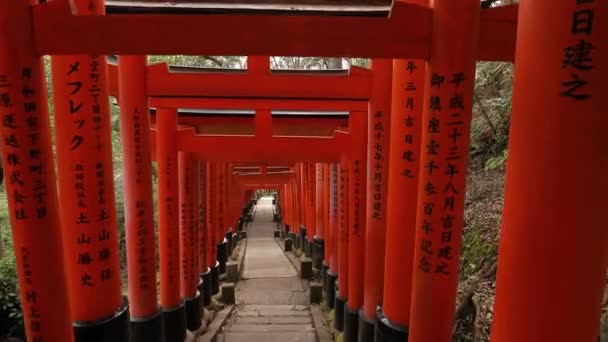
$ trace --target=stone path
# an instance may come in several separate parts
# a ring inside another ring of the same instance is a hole
[[[256,215],[253,222],[247,229],[248,237],[242,279],[237,286],[236,293],[238,306],[224,327],[223,333],[217,340],[227,342],[273,342],[277,341],[298,342],[312,342],[317,341],[309,304],[309,282],[299,278],[297,272],[275,241],[273,235],[276,224],[272,220],[273,216],[272,198],[263,198],[258,201]]]

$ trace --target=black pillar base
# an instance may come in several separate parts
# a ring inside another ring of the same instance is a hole
[[[339,292],[337,292],[335,298],[335,306],[334,317],[335,315],[334,324],[334,328],[339,331],[343,331],[344,330],[344,326],[345,310],[346,299],[344,299],[340,298]]]
[[[165,338],[163,314],[159,311],[153,316],[145,319],[137,320],[130,320],[130,342],[165,342]]]
[[[313,268],[320,270],[322,269],[322,265],[324,258],[324,240],[321,239],[316,236],[313,237],[312,246],[312,252]]]
[[[368,342],[374,340],[374,334],[375,322],[366,317],[362,308],[359,312],[358,333],[358,342]]]
[[[358,342],[358,330],[359,316],[357,310],[353,311],[350,309],[348,303],[345,303],[344,316],[344,327],[343,342]]]
[[[219,274],[220,276],[219,269],[219,263],[217,260],[215,266],[211,268],[211,281],[212,295],[219,293],[220,286]]]
[[[103,320],[92,322],[74,321],[73,326],[74,338],[75,342],[102,342],[106,341],[129,342],[129,321],[128,304],[125,298],[118,311],[110,318]]]
[[[306,247],[306,257],[311,258],[312,258],[313,253],[314,243],[313,242],[306,239],[305,245]],[[314,265],[313,266],[314,268]]]
[[[183,342],[186,336],[186,318],[185,309],[182,303],[179,307],[172,309],[162,309],[162,314],[165,328],[164,333],[165,338],[165,342]]]
[[[201,304],[200,302],[202,299],[199,292],[197,290],[196,296],[192,298],[185,299],[186,324],[187,329],[191,331],[196,331],[201,327],[202,323],[202,315]]]
[[[401,342],[408,341],[408,328],[392,324],[384,314],[382,308],[378,306],[377,313],[377,317],[375,329],[375,333],[374,342]]]
[[[329,266],[325,263],[325,261],[324,259],[322,263],[321,274],[321,280],[323,288],[323,289],[327,294],[327,274],[329,270]]]
[[[211,303],[212,292],[213,292],[211,276],[211,269],[207,268],[206,272],[201,274],[200,276],[203,282],[203,292],[202,290],[203,298],[203,304],[205,307],[210,305]]]
[[[224,274],[226,271],[226,264],[228,257],[228,246],[227,239],[224,238],[222,242],[217,245],[217,259],[219,263],[219,274]]]
[[[335,307],[336,295],[336,283],[337,275],[336,275],[332,273],[328,270],[325,276],[325,278],[326,303],[330,309],[334,309]]]
[[[233,236],[232,231],[230,231],[226,233],[225,239],[227,243],[227,259],[232,254],[233,248]]]

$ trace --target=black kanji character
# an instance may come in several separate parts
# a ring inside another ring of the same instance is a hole
[[[591,97],[591,94],[585,93],[575,92],[580,88],[587,85],[589,82],[581,78],[577,74],[572,74],[572,80],[568,81],[562,82],[562,86],[568,88],[561,92],[560,95],[570,97],[576,100],[585,100]]]
[[[576,45],[570,46],[563,49],[564,53],[564,57],[562,61],[562,68],[567,68],[565,67],[571,66],[579,70],[588,70],[593,69],[591,52],[596,47],[592,44],[584,40],[580,40]]]
[[[572,29],[572,34],[581,34],[591,35],[593,28],[593,24],[594,14],[593,10],[589,9],[585,9],[577,11],[573,12]]]

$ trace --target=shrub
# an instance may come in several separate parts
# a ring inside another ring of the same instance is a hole
[[[0,260],[0,336],[24,336],[23,321],[23,317],[19,294],[15,257],[11,253]]]

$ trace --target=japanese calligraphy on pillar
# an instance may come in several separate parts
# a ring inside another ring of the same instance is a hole
[[[25,66],[11,75],[0,73],[0,113],[2,117],[1,131],[3,139],[2,153],[3,155],[6,192],[8,197],[12,231],[15,244],[14,249],[20,268],[20,285],[21,299],[28,337],[34,341],[42,341],[42,331],[49,328],[42,326],[41,314],[39,303],[46,301],[41,286],[46,286],[42,281],[38,270],[33,267],[34,258],[31,252],[36,252],[34,243],[28,239],[32,228],[38,225],[45,231],[36,237],[43,240],[47,229],[53,234],[59,234],[57,217],[48,215],[48,205],[54,206],[53,199],[48,196],[55,196],[55,191],[54,180],[48,176],[54,175],[50,143],[49,131],[42,131],[43,127],[47,127],[48,121],[46,110],[41,110],[40,106],[47,106],[40,103],[41,98],[40,89],[40,67]],[[57,248],[60,246],[56,245],[49,248]]]
[[[62,220],[69,238],[64,237],[67,257],[75,264],[71,276],[72,288],[79,287],[77,298],[85,300],[99,293],[107,294],[106,300],[98,304],[96,311],[72,301],[72,311],[75,320],[96,320],[114,313],[120,305],[120,282],[117,249],[117,236],[112,165],[112,152],[110,130],[109,106],[105,82],[105,61],[103,56],[54,56],[52,61],[58,162]]]
[[[372,197],[372,219],[377,221],[382,220],[385,216],[385,210],[382,199],[385,198],[383,193],[385,188],[384,184],[388,182],[386,175],[387,153],[387,146],[386,141],[388,138],[388,117],[386,113],[379,111],[373,114],[373,120],[372,124],[373,130],[370,139],[370,144],[373,149],[373,153],[370,157],[369,166],[369,172],[373,174],[370,194]]]
[[[218,175],[217,173],[218,181],[218,212],[217,216],[218,220],[217,219],[218,225],[218,232],[219,236],[217,236],[217,241],[219,242],[223,241],[225,230],[226,229],[225,222],[224,204],[225,192],[226,191],[225,186],[225,166],[222,164],[218,169]]]
[[[362,181],[362,162],[359,160],[354,160],[352,163],[352,179],[350,179],[353,189],[352,193],[353,207],[352,219],[353,235],[357,237],[362,237],[361,224],[362,216],[361,218],[362,204],[362,192],[364,191]]]
[[[198,236],[199,238],[199,269],[202,273],[206,272],[208,266],[206,258],[208,233],[207,216],[208,205],[207,200],[208,200],[206,195],[208,186],[207,177],[207,168],[205,162],[200,162],[200,191],[199,224]]]
[[[596,18],[593,6],[597,0],[569,0],[576,5],[572,13],[570,24],[570,28],[569,45],[563,47],[562,68],[563,69],[560,95],[577,101],[585,101],[592,97],[587,76],[594,69],[593,52],[598,48],[596,39],[594,39],[594,22]]]
[[[339,171],[339,190],[340,194],[339,201],[339,212],[340,216],[339,229],[339,239],[344,243],[348,243],[349,233],[349,222],[348,217],[349,213],[348,208],[348,192],[349,186],[348,184],[349,170],[347,166],[348,162],[344,162],[340,164]]]
[[[179,152],[180,174],[180,236],[181,246],[180,250],[181,254],[181,274],[182,278],[181,289],[181,294],[183,298],[191,298],[195,293],[195,284],[191,282],[194,273],[198,276],[194,268],[192,257],[193,227],[193,205],[192,201],[193,183],[193,163],[191,162],[189,153],[185,152]]]
[[[420,138],[419,132],[420,120],[419,110],[422,106],[417,101],[421,101],[419,89],[425,85],[420,81],[424,79],[424,69],[417,65],[425,61],[409,60],[406,65],[406,69],[405,100],[403,115],[400,122],[402,135],[402,163],[401,176],[410,179],[414,179],[418,173],[419,144],[416,140]]]
[[[329,206],[330,214],[330,225],[329,229],[333,231],[337,231],[336,227],[339,221],[340,216],[339,215],[339,194],[338,177],[339,179],[338,170],[338,164],[334,163],[329,165],[330,187],[330,202]]]
[[[432,71],[430,81],[428,117],[425,116],[423,131],[423,148],[424,157],[421,166],[421,192],[418,197],[422,199],[418,212],[420,225],[418,229],[422,230],[423,236],[418,247],[421,252],[417,261],[418,269],[426,273],[431,272],[442,275],[448,275],[456,273],[458,261],[454,254],[454,250],[459,247],[462,228],[466,163],[468,156],[468,138],[471,104],[465,104],[465,81],[472,82],[472,80],[465,80],[465,72],[456,72],[444,75]]]

